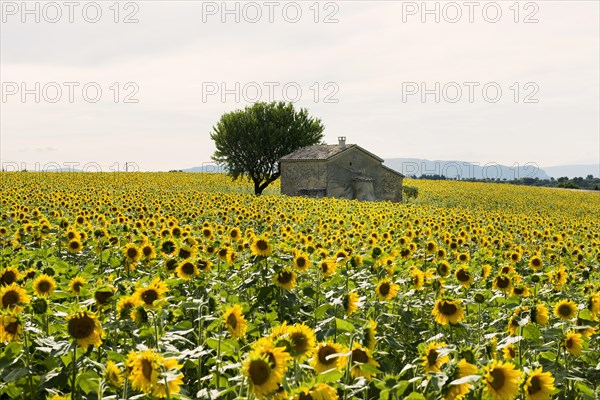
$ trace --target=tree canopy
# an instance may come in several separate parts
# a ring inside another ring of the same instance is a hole
[[[304,146],[319,144],[322,140],[324,127],[319,119],[310,117],[306,109],[295,110],[293,104],[282,102],[263,103],[259,102],[242,110],[238,110],[224,114],[214,128],[210,138],[215,142],[216,148],[212,158],[218,164],[226,167],[228,173],[234,180],[246,176],[254,182],[254,190],[256,195],[260,195],[266,187],[280,176],[279,163],[280,158]]]

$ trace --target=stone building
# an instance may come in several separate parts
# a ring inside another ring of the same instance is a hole
[[[364,200],[378,200],[401,201],[403,175],[383,164],[383,159],[355,144],[345,144],[346,137],[338,137],[338,145],[322,145],[308,146],[297,150],[285,156],[280,159],[281,185],[281,193],[292,196],[329,197]]]

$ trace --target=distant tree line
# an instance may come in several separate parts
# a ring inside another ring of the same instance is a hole
[[[596,190],[600,191],[600,178],[597,178],[590,174],[585,177],[575,177],[571,179],[567,177],[561,177],[557,179],[553,178],[548,179],[530,178],[522,178],[509,180],[497,178],[477,179],[474,178],[460,179],[461,181],[478,182],[486,182],[503,183],[528,186],[551,187],[590,190]],[[413,175],[411,178],[416,179],[439,180],[457,180],[457,179],[447,177],[443,175],[433,174],[424,174],[418,177]]]

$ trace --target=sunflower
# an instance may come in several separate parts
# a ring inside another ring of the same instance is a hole
[[[263,237],[264,238],[256,238],[253,242],[250,247],[253,255],[259,256],[266,257],[270,256],[273,250],[271,245],[267,239]]]
[[[319,383],[314,386],[310,387],[304,387],[299,389],[298,393],[290,398],[293,400],[338,400],[337,390],[325,383]]]
[[[293,262],[294,268],[296,269],[300,272],[306,272],[309,268],[311,263],[308,255],[304,253],[298,252],[295,256]]]
[[[147,322],[148,322],[148,315],[144,307],[145,306],[138,305],[130,308],[129,316],[131,320],[138,324],[143,324]]]
[[[538,303],[531,309],[531,321],[541,326],[543,326],[547,324],[549,319],[549,313],[548,309],[544,304]]]
[[[212,263],[209,261],[205,259],[199,259],[196,261],[196,265],[199,271],[203,272],[207,272],[210,271]]]
[[[133,388],[146,394],[152,394],[156,386],[157,386],[160,375],[160,365],[161,357],[152,350],[147,350],[140,352],[130,352],[127,357],[126,362],[127,369],[129,373],[128,378]]]
[[[535,271],[539,271],[542,269],[543,265],[543,263],[541,258],[539,255],[535,255],[529,259],[529,266]]]
[[[505,293],[510,293],[512,289],[512,281],[510,277],[506,275],[502,274],[500,275],[499,275],[494,279],[492,287],[496,289],[500,290]]]
[[[134,300],[132,296],[124,296],[119,299],[116,309],[118,316],[122,319],[126,318],[130,318],[130,314],[132,309],[140,304]]]
[[[50,276],[45,274],[43,274],[36,278],[33,283],[33,287],[34,293],[38,296],[43,297],[47,297],[51,295],[54,291],[56,287],[56,283],[54,279]]]
[[[575,356],[579,356],[583,347],[583,340],[582,335],[573,331],[567,332],[562,341],[562,347],[566,349],[569,353]]]
[[[67,316],[67,323],[68,321],[67,329],[69,334],[79,346],[86,350],[91,345],[96,346],[100,346],[102,342],[101,338],[104,336],[103,330],[97,317],[95,314],[88,311],[83,311]]]
[[[460,322],[464,319],[464,312],[463,308],[460,304],[461,300],[459,299],[454,300],[450,299],[436,299],[432,313],[434,316],[436,322],[442,325],[452,324],[456,324]]]
[[[493,362],[484,368],[483,375],[484,390],[488,393],[492,400],[511,400],[517,397],[519,393],[519,379],[521,375],[521,371],[515,369],[515,365],[510,362],[501,362],[494,360]]]
[[[328,259],[323,259],[319,264],[319,268],[321,272],[321,274],[325,277],[329,277],[333,275],[336,271],[337,267],[337,265],[334,260]]]
[[[350,357],[351,367],[351,376],[354,378],[363,377],[367,379],[371,379],[374,373],[367,370],[363,370],[360,366],[364,364],[367,364],[375,368],[379,367],[379,363],[376,362],[372,357],[371,352],[368,348],[364,347],[357,342],[354,342]]]
[[[3,286],[11,285],[21,278],[21,275],[17,269],[13,267],[9,267],[5,269],[4,269],[0,275],[0,285]]]
[[[340,354],[345,352],[345,349],[339,344],[332,342],[322,342],[317,345],[315,352],[315,356],[311,363],[317,374],[325,372],[332,369],[336,369],[341,370],[345,365],[348,359]]]
[[[2,308],[9,309],[17,311],[21,311],[23,308],[18,306],[19,303],[30,303],[30,297],[22,287],[15,283],[10,284],[12,285],[5,286],[0,288],[0,296]]]
[[[165,379],[160,379],[156,385],[152,394],[153,396],[161,398],[169,397],[173,394],[176,394],[180,392],[180,387],[183,383],[184,375],[178,371],[182,369],[182,367],[175,358],[164,359],[159,355],[160,368],[161,372],[166,373],[165,375],[171,379],[167,379],[167,386],[165,386]],[[169,396],[166,396],[168,392]]]
[[[0,342],[4,343],[9,342],[15,341],[19,341],[19,337],[23,331],[23,324],[18,313],[16,312],[5,314],[0,314]]]
[[[376,344],[377,324],[378,323],[372,320],[370,318],[366,325],[363,329],[363,342],[362,344],[370,350],[373,351]]]
[[[141,258],[142,254],[142,252],[133,244],[127,244],[124,250],[124,255],[127,261],[131,263],[133,263],[137,261]]]
[[[296,361],[300,362],[311,356],[314,350],[316,340],[314,331],[309,327],[303,323],[302,324],[298,324],[288,327],[286,340],[289,342],[289,353]]]
[[[528,373],[525,378],[523,386],[523,391],[525,394],[525,400],[550,400],[555,389],[554,383],[555,379],[550,372],[542,372],[542,366]]]
[[[77,254],[81,252],[83,248],[83,246],[80,240],[76,238],[73,238],[75,239],[69,241],[67,244],[67,251],[73,254]]]
[[[165,293],[168,291],[167,286],[160,278],[155,278],[146,288],[140,287],[136,288],[133,297],[136,302],[144,306],[149,308],[153,308],[157,307],[156,301],[159,301],[163,299]]]
[[[399,286],[396,284],[391,282],[388,278],[385,278],[380,281],[375,288],[379,301],[388,301],[395,297],[398,292]]]
[[[283,374],[279,371],[273,368],[272,364],[266,355],[262,355],[257,352],[251,352],[245,361],[242,363],[243,373],[248,377],[250,386],[255,395],[260,398],[268,394],[276,391],[283,379]]]
[[[84,278],[80,277],[75,277],[70,280],[69,285],[69,290],[73,293],[77,295],[79,295],[82,287],[86,284],[86,280]]]
[[[231,336],[236,339],[244,337],[247,329],[247,324],[245,319],[242,313],[242,308],[239,304],[235,304],[227,309],[223,315],[223,321]]]
[[[515,345],[511,343],[502,348],[503,357],[506,359],[515,359],[518,355],[518,349]]]
[[[445,394],[444,399],[447,400],[461,400],[467,395],[470,390],[472,385],[469,383],[462,383],[464,384],[453,385],[449,385]],[[454,373],[452,376],[452,380],[457,380],[469,376],[477,374],[477,367],[469,362],[464,358],[459,361]]]
[[[122,388],[124,381],[120,368],[116,365],[114,361],[108,359],[106,366],[104,377],[105,381],[110,385],[116,388]]]
[[[447,346],[447,344],[443,342],[430,342],[427,346],[422,357],[422,365],[426,373],[435,372],[441,372],[441,366],[446,363],[450,361],[447,351],[439,351],[443,348]]]
[[[156,256],[156,252],[154,248],[151,244],[147,243],[143,243],[142,246],[140,250],[141,254],[145,260],[151,260],[155,258]]]
[[[269,337],[262,337],[252,347],[254,353],[264,356],[269,360],[270,366],[276,375],[284,376],[287,369],[288,363],[290,356],[284,347],[274,347],[272,339]]]
[[[557,303],[554,308],[554,315],[564,321],[572,320],[577,315],[578,309],[577,305],[573,301],[564,299]]]
[[[351,316],[358,308],[359,295],[355,292],[349,292],[344,296],[343,300],[343,304],[346,315]]]
[[[185,260],[178,265],[176,270],[178,277],[185,280],[189,280],[200,274],[196,265],[193,261]]]
[[[444,277],[450,274],[451,270],[451,265],[445,260],[441,260],[443,261],[438,262],[436,266],[437,271],[440,276]]]
[[[163,256],[168,258],[169,257],[176,255],[177,251],[178,251],[178,247],[175,241],[171,239],[165,239],[160,245],[160,250]]]
[[[233,227],[229,232],[229,237],[231,241],[237,241],[241,240],[241,236],[242,234],[240,229],[236,227]]]
[[[469,288],[472,284],[474,280],[473,276],[466,267],[461,267],[455,271],[455,276],[460,285],[464,287],[465,288]]]
[[[458,253],[457,259],[461,264],[465,264],[469,262],[470,258],[470,257],[468,253],[460,253],[459,255]]]
[[[287,267],[275,274],[273,280],[276,286],[280,287],[287,290],[291,290],[295,287],[297,275],[291,268]]]

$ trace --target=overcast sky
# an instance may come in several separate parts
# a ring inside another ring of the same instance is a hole
[[[214,149],[209,133],[222,114],[258,101],[291,100],[324,122],[326,142],[335,143],[340,135],[384,158],[405,157],[508,164],[533,162],[541,166],[600,163],[599,90],[599,1],[482,2],[429,2],[426,10],[420,2],[385,1],[223,2],[178,1],[92,2],[2,2],[0,77],[3,92],[0,115],[0,162],[26,164],[31,169],[51,163],[95,163],[105,170],[117,163],[133,162],[146,171],[187,168],[209,162]]]

